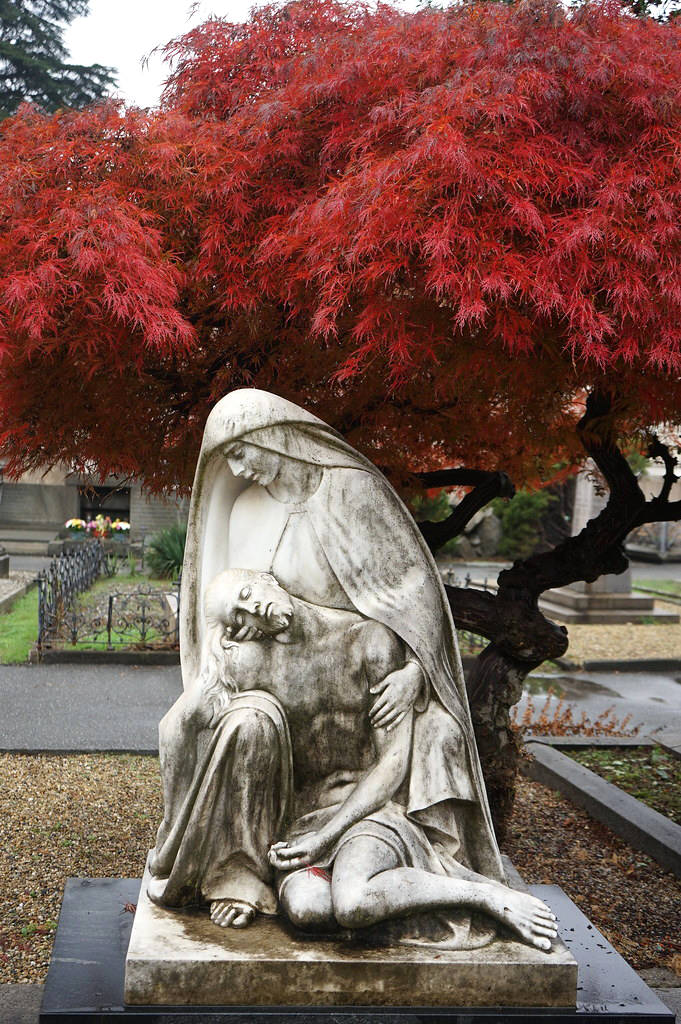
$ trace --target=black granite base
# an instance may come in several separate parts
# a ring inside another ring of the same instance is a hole
[[[132,924],[131,906],[138,898],[140,880],[131,879],[70,879],[67,883],[40,1015],[40,1024],[111,1024],[118,1021],[138,1021],[147,1024],[272,1024],[280,1020],[292,1024],[446,1024],[490,1024],[527,1019],[558,1024],[593,1022],[612,1024],[673,1024],[674,1016],[557,886],[533,886],[531,891],[549,904],[558,917],[561,936],[579,964],[578,1003],[575,1010],[555,1010],[517,1007],[491,1008],[386,1008],[232,1007],[225,1009],[214,1007],[126,1007],[123,1003],[124,962]]]

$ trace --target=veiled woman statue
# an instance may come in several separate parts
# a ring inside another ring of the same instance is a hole
[[[272,915],[292,902],[284,897],[288,872],[308,866],[307,876],[330,883],[337,851],[343,848],[343,822],[386,852],[382,869],[413,869],[438,880],[436,897],[421,903],[399,900],[365,922],[407,917],[421,909],[445,910],[429,933],[428,922],[404,928],[399,937],[432,937],[461,949],[486,943],[494,935],[493,917],[515,927],[526,940],[546,949],[555,930],[549,910],[529,896],[515,916],[537,919],[534,927],[513,921],[513,909],[485,899],[443,897],[456,889],[441,879],[466,879],[466,885],[491,885],[502,905],[522,896],[506,888],[475,744],[454,628],[439,573],[414,521],[382,474],[317,417],[272,394],[246,388],[229,395],[214,406],[206,425],[192,493],[181,594],[181,659],[185,693],[161,723],[161,755],[165,808],[151,860],[150,896],[168,907],[208,901],[215,924],[244,928],[258,912]],[[372,789],[362,804],[356,792],[368,792],[366,778],[377,779],[390,758],[402,765],[380,801]],[[321,857],[322,838],[334,834],[334,853]],[[299,824],[306,822],[317,838],[307,842]]]

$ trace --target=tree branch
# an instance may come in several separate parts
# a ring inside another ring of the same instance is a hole
[[[445,590],[456,628],[469,631],[493,641],[501,631],[501,623],[499,619],[495,594],[488,591],[479,590],[472,587],[457,587],[446,585]]]
[[[604,574],[619,574],[627,568],[628,560],[623,550],[623,543],[630,530],[648,520],[647,514],[655,512],[645,498],[631,469],[616,445],[611,397],[596,392],[588,398],[584,415],[577,427],[584,447],[607,481],[610,491],[608,503],[598,516],[589,522],[579,534],[566,540],[551,551],[532,556],[500,574],[499,585],[509,591],[520,591],[530,595],[534,601],[546,590],[580,581],[592,582]]]
[[[431,551],[435,551],[448,541],[462,533],[465,527],[475,514],[496,497],[512,497],[516,491],[509,477],[503,472],[480,473],[481,481],[472,491],[463,498],[446,519],[437,522],[425,521],[418,524],[422,534]],[[464,474],[477,472],[463,470]],[[460,472],[455,470],[438,472]]]
[[[667,503],[673,485],[677,482],[678,478],[675,473],[677,466],[677,460],[671,453],[668,447],[660,441],[658,437],[654,436],[648,448],[648,453],[651,458],[659,458],[664,462],[665,472],[662,488],[657,496],[652,503]]]

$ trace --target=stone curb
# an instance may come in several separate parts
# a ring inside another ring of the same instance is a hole
[[[681,672],[681,659],[641,659],[607,660],[590,660],[580,663],[561,658],[554,661],[561,669],[571,672],[598,671],[654,672]]]
[[[171,650],[138,650],[111,651],[101,650],[48,650],[43,652],[39,664],[85,664],[108,665],[180,665],[180,660],[179,652]],[[32,650],[30,659],[33,664],[38,663],[37,655]]]
[[[36,580],[32,580],[17,587],[18,588],[0,600],[0,613],[8,612],[16,602],[33,588],[36,584]]]
[[[62,746],[0,747],[0,754],[37,756],[42,755],[54,755],[65,756],[72,755],[125,754],[137,756],[159,756],[158,746],[154,748],[114,747],[90,747],[82,746],[78,747]],[[0,1024],[3,1023],[0,1017]]]
[[[599,821],[607,825],[631,845],[652,857],[664,868],[681,878],[681,827],[552,747],[536,742],[527,743],[527,749],[533,756],[533,760],[522,760],[521,769],[525,775],[561,792]]]
[[[657,741],[647,736],[592,736],[581,735],[571,736],[549,736],[526,734],[523,739],[526,744],[537,743],[551,747],[560,747],[568,749],[579,749],[587,747],[609,748],[614,747],[649,747],[657,745]]]

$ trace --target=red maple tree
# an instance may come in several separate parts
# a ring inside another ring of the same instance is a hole
[[[681,383],[681,28],[638,19],[610,2],[566,12],[555,0],[528,0],[518,5],[476,3],[412,13],[325,0],[299,0],[256,11],[244,25],[213,19],[167,47],[171,70],[160,111],[126,110],[116,104],[48,117],[27,106],[0,126],[0,443],[11,473],[60,461],[141,476],[152,489],[189,484],[205,418],[213,402],[234,387],[252,385],[276,391],[320,414],[402,485],[477,484],[448,521],[422,528],[435,549],[493,495],[511,492],[508,480],[537,482],[591,454],[611,487],[612,501],[581,536],[502,575],[498,596],[449,590],[455,619],[491,639],[470,677],[480,742],[501,821],[513,759],[509,729],[492,724],[531,667],[566,650],[565,632],[538,613],[537,596],[550,587],[623,569],[625,534],[642,522],[681,515],[668,498],[675,467],[666,450],[667,478],[659,498],[646,503],[617,446],[678,415]]]

